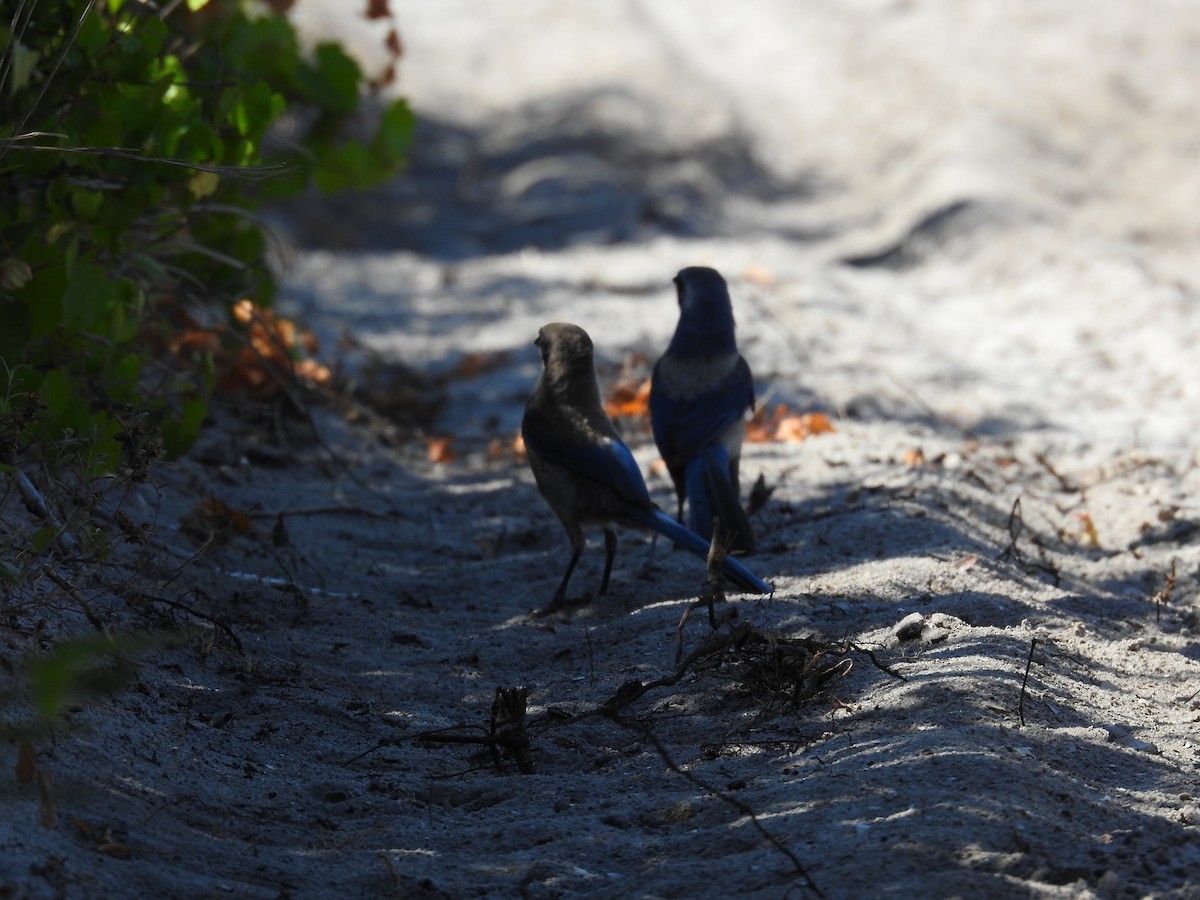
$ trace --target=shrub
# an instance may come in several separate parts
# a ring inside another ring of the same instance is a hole
[[[366,186],[392,176],[402,164],[414,120],[402,100],[385,105],[369,140],[346,140],[343,127],[359,112],[364,80],[357,64],[333,43],[304,53],[287,18],[275,13],[257,13],[242,0],[155,4],[119,0],[29,0],[0,26],[0,464],[11,469],[28,455],[72,461],[84,479],[119,469],[144,470],[147,455],[183,452],[195,438],[206,409],[205,380],[149,364],[147,329],[165,320],[151,313],[195,301],[229,307],[239,297],[269,304],[275,287],[264,259],[264,228],[251,212],[264,198],[297,192],[310,182],[325,190]],[[302,125],[288,150],[265,160],[263,148],[268,129],[286,115]]]

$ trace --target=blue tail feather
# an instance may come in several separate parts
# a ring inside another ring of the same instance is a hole
[[[753,532],[734,486],[729,469],[729,454],[722,445],[711,445],[702,449],[685,467],[686,488],[689,506],[688,523],[693,531],[705,538],[711,537],[714,517],[719,520],[724,541],[731,551],[746,554],[754,553]]]
[[[636,517],[640,524],[657,532],[684,549],[703,559],[708,559],[709,544],[705,539],[660,511],[653,509]],[[722,571],[730,581],[744,591],[750,593],[769,594],[773,592],[773,588],[736,559],[726,557],[722,563]]]

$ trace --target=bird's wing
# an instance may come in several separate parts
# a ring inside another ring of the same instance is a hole
[[[620,440],[608,435],[592,435],[589,439],[573,434],[566,440],[545,426],[541,416],[534,411],[528,411],[523,424],[523,436],[527,447],[547,461],[558,465],[610,487],[622,498],[639,505],[650,504],[649,494],[640,470],[629,448]]]
[[[740,359],[732,372],[711,390],[686,398],[663,393],[652,393],[650,406],[653,430],[656,442],[669,465],[679,465],[694,457],[704,446],[714,443],[726,431],[743,417],[754,401],[753,381],[749,368],[744,359]]]

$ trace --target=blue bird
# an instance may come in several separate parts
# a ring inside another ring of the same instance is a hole
[[[752,554],[755,544],[752,528],[740,502],[739,465],[747,412],[753,408],[755,396],[751,370],[737,348],[733,313],[726,282],[716,270],[702,266],[682,269],[674,279],[681,314],[671,342],[653,369],[649,405],[655,441],[675,486],[681,523],[685,500],[689,505],[689,529],[711,540],[714,518],[719,522],[718,540],[732,553]]]
[[[553,323],[541,327],[536,341],[543,363],[543,372],[526,406],[522,424],[522,436],[539,491],[560,520],[571,544],[572,554],[549,609],[563,604],[569,581],[585,545],[583,526],[599,525],[603,528],[606,556],[599,594],[606,593],[617,545],[616,525],[654,531],[702,558],[707,558],[709,542],[661,512],[652,502],[637,463],[603,409],[594,369],[592,341],[584,330],[573,324]],[[747,592],[770,594],[773,588],[736,560],[726,558],[722,565],[723,574],[736,586]]]

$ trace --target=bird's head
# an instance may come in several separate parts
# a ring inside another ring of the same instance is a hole
[[[544,366],[548,372],[555,375],[580,369],[591,371],[593,367],[593,344],[587,333],[577,325],[566,323],[551,323],[541,327],[534,343],[538,347]]]
[[[736,350],[735,326],[730,297],[725,280],[715,269],[704,267],[688,267],[681,270],[674,279],[680,311],[680,317],[671,347],[673,352],[689,354],[711,354]]]

